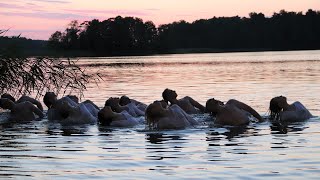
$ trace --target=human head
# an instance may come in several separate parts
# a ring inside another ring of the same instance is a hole
[[[70,99],[78,104],[79,102],[79,98],[77,96],[73,95],[67,95],[68,99],[69,97]]]
[[[177,95],[176,91],[166,88],[163,92],[162,95],[163,98],[166,102],[176,99],[178,95]]]
[[[55,93],[53,92],[47,92],[44,97],[43,100],[44,104],[49,108],[47,109],[50,109],[54,102],[55,103],[57,101],[57,97]]]
[[[220,105],[221,106],[223,106],[223,102],[215,99],[214,98],[210,98],[212,99],[207,100],[206,105],[206,111],[212,114],[212,115],[216,115],[218,113]]]
[[[269,111],[270,109],[270,119],[273,119],[277,120],[281,117],[279,116],[281,111],[282,111],[284,107],[287,103],[287,101],[286,97],[282,96],[278,96],[273,98],[270,100]]]
[[[157,101],[153,101],[155,102],[159,102],[164,109],[166,109],[168,107],[168,103],[164,100],[159,100]]]
[[[120,101],[119,99],[119,104],[122,106],[124,106],[130,103],[131,103],[131,101],[129,97],[125,96],[121,96]]]
[[[5,93],[1,95],[1,98],[5,98],[9,99],[14,102],[16,101],[14,97],[7,93]]]
[[[98,122],[102,125],[110,126],[110,125],[112,121],[112,114],[113,112],[110,106],[105,106],[105,107],[101,109],[98,113]]]
[[[164,115],[163,113],[164,109],[162,104],[161,101],[156,101],[152,103],[146,108],[145,115],[145,117],[146,121],[149,126],[149,128],[156,128],[159,118],[163,117]]]
[[[121,99],[117,98],[110,97],[107,101],[106,99],[105,106],[110,106],[113,111],[117,111],[116,110],[119,105],[119,100]]]
[[[15,103],[11,100],[6,98],[1,98],[0,101],[0,107],[4,109],[8,109],[11,110],[13,108],[14,104]]]

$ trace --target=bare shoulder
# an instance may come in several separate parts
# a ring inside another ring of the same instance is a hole
[[[37,100],[31,97],[25,95],[20,98],[19,99],[17,102],[18,103],[24,102],[28,101],[32,103],[37,102],[39,102]]]
[[[189,96],[186,96],[184,97],[180,100],[184,100],[189,101],[194,99]]]
[[[25,105],[23,106],[28,107],[34,107],[34,106],[30,101],[26,101],[22,103]]]
[[[235,105],[236,104],[240,104],[241,103],[241,104],[243,103],[239,101],[235,99],[232,99],[228,100],[226,104],[231,104]]]
[[[180,103],[189,103],[194,100],[189,96],[186,96],[180,99],[179,100]]]
[[[34,107],[32,103],[28,101],[23,101],[25,102],[22,102],[15,104],[15,109],[17,110],[21,110],[28,109]]]

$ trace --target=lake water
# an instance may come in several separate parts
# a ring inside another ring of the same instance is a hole
[[[0,178],[15,179],[79,179],[198,179],[263,179],[267,178],[282,179],[318,179],[320,172],[320,118],[314,118],[304,122],[288,124],[254,123],[244,127],[212,127],[209,115],[196,115],[195,118],[203,124],[192,129],[168,131],[146,131],[144,124],[133,128],[108,128],[95,125],[88,125],[72,127],[64,127],[46,120],[18,124],[0,123]],[[288,52],[226,53],[220,53],[172,55],[133,57],[99,58],[82,58],[78,61],[89,71],[94,72],[99,71],[104,79],[97,86],[93,83],[88,85],[88,89],[85,93],[85,99],[90,99],[102,107],[107,97],[126,95],[146,103],[161,99],[161,93],[166,88],[175,89],[180,97],[190,96],[204,104],[206,100],[213,97],[225,101],[232,98],[242,101],[252,106],[262,115],[266,115],[271,97],[282,95],[287,96],[289,103],[299,100],[315,115],[320,115],[320,51],[294,51]]]

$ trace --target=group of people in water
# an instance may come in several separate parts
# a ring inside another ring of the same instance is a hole
[[[251,122],[261,122],[265,120],[253,108],[246,104],[235,99],[231,99],[225,103],[213,98],[209,99],[204,106],[189,96],[179,99],[177,93],[173,90],[169,89],[165,89],[162,94],[163,99],[155,101],[149,105],[143,103],[125,96],[119,97],[112,97],[106,100],[104,107],[100,108],[89,100],[79,102],[78,96],[68,95],[58,99],[57,95],[52,92],[48,92],[44,95],[43,100],[48,109],[47,114],[48,121],[57,121],[65,125],[88,124],[98,123],[105,126],[122,127],[131,127],[143,123],[147,124],[150,129],[181,129],[198,125],[199,122],[193,118],[192,114],[205,113],[209,113],[212,117],[214,123],[220,125],[240,126],[249,124]],[[17,100],[9,94],[1,94],[0,105],[1,108],[10,110],[10,120],[17,121],[26,121],[44,118],[43,107],[39,101],[28,96],[23,96]],[[268,118],[272,121],[280,121],[289,122],[305,120],[313,117],[306,107],[297,101],[291,104],[288,103],[286,97],[282,96],[278,96],[271,99],[269,108],[270,114]]]

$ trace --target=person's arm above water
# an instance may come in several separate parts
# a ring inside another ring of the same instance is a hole
[[[32,111],[32,112],[39,116],[39,118],[43,118],[44,116],[43,112],[38,108],[34,106],[31,104],[30,103],[30,107]]]
[[[244,103],[234,99],[230,99],[226,104],[231,104],[239,108],[240,109],[244,110],[248,112],[260,121],[260,122],[263,121],[263,118],[252,108],[248,105]]]
[[[187,98],[192,105],[197,108],[202,112],[205,112],[206,108],[205,110],[205,107],[198,102],[196,101],[192,98],[188,96],[184,97]]]
[[[35,105],[42,111],[43,111],[43,108],[41,103],[37,100],[28,96],[23,96],[16,102],[19,103],[27,101]]]

